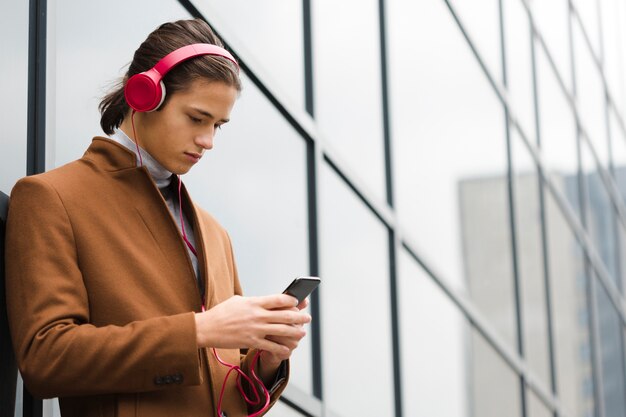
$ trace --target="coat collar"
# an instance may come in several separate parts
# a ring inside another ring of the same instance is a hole
[[[97,136],[93,138],[91,144],[83,155],[83,159],[93,161],[97,166],[106,171],[116,171],[131,168],[136,168],[136,157],[134,153],[126,148],[122,145],[108,138]]]

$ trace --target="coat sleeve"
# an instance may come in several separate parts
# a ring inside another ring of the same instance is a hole
[[[57,191],[43,178],[36,176],[19,180],[12,192],[6,230],[6,282],[7,304],[12,340],[19,368],[26,385],[33,395],[44,398],[62,396],[149,391],[184,385],[201,384],[200,361],[196,341],[194,312],[133,322],[123,326],[96,327],[90,323],[89,299],[78,264],[78,257],[71,220]]]
[[[272,386],[267,387],[270,392],[270,405],[268,408],[269,411],[280,397],[282,393],[285,389],[289,379],[289,360],[283,362],[280,368],[276,379]],[[230,237],[227,236],[229,242],[231,270],[233,274],[234,292],[237,295],[243,295],[242,287],[239,280]],[[257,349],[251,349],[242,351],[240,365],[242,369],[247,375],[251,375],[250,370],[254,357],[258,351]],[[249,413],[255,413],[260,407],[258,406],[249,406]],[[257,386],[257,390],[260,395],[263,392],[261,387]],[[249,392],[249,397],[253,398],[252,394]]]

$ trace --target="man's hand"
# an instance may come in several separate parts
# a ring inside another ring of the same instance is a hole
[[[295,307],[297,301],[294,297],[284,294],[259,297],[248,297],[234,296],[206,311],[195,315],[197,341],[198,347],[235,348],[256,348],[264,351],[267,358],[267,368],[275,364],[274,371],[282,360],[288,358],[299,342],[305,334],[302,325],[311,321],[311,316],[299,310],[307,305],[306,301]]]
[[[296,349],[300,341],[307,333],[303,330],[303,324],[294,324],[293,326],[300,328],[302,331],[301,336],[294,337],[282,336],[267,336],[268,339],[281,345],[289,349],[288,353],[282,353],[276,354],[272,352],[266,351],[261,352],[258,368],[260,376],[267,386],[275,376],[277,369],[283,360],[289,359],[294,349]],[[299,312],[307,307],[309,303],[307,298],[297,305],[299,306],[289,308],[290,311]]]

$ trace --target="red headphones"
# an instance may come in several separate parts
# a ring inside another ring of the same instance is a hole
[[[228,51],[216,45],[201,43],[189,45],[179,48],[163,57],[154,67],[147,71],[134,75],[127,81],[124,92],[126,101],[131,108],[139,112],[149,112],[158,109],[165,99],[166,93],[165,86],[162,80],[165,75],[173,68],[180,63],[197,56],[206,55],[214,55],[223,57],[233,62],[239,68],[238,63]]]

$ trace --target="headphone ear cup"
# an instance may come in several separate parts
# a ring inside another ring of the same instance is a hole
[[[160,100],[158,104],[154,107],[154,109],[148,111],[153,111],[157,110],[161,106],[165,99],[166,95],[166,89],[163,80],[161,80],[159,81],[160,91]]]
[[[164,100],[165,96],[165,87],[160,76],[156,71],[152,70],[136,74],[127,81],[124,91],[125,98],[129,106],[137,112],[149,112],[158,108]]]

